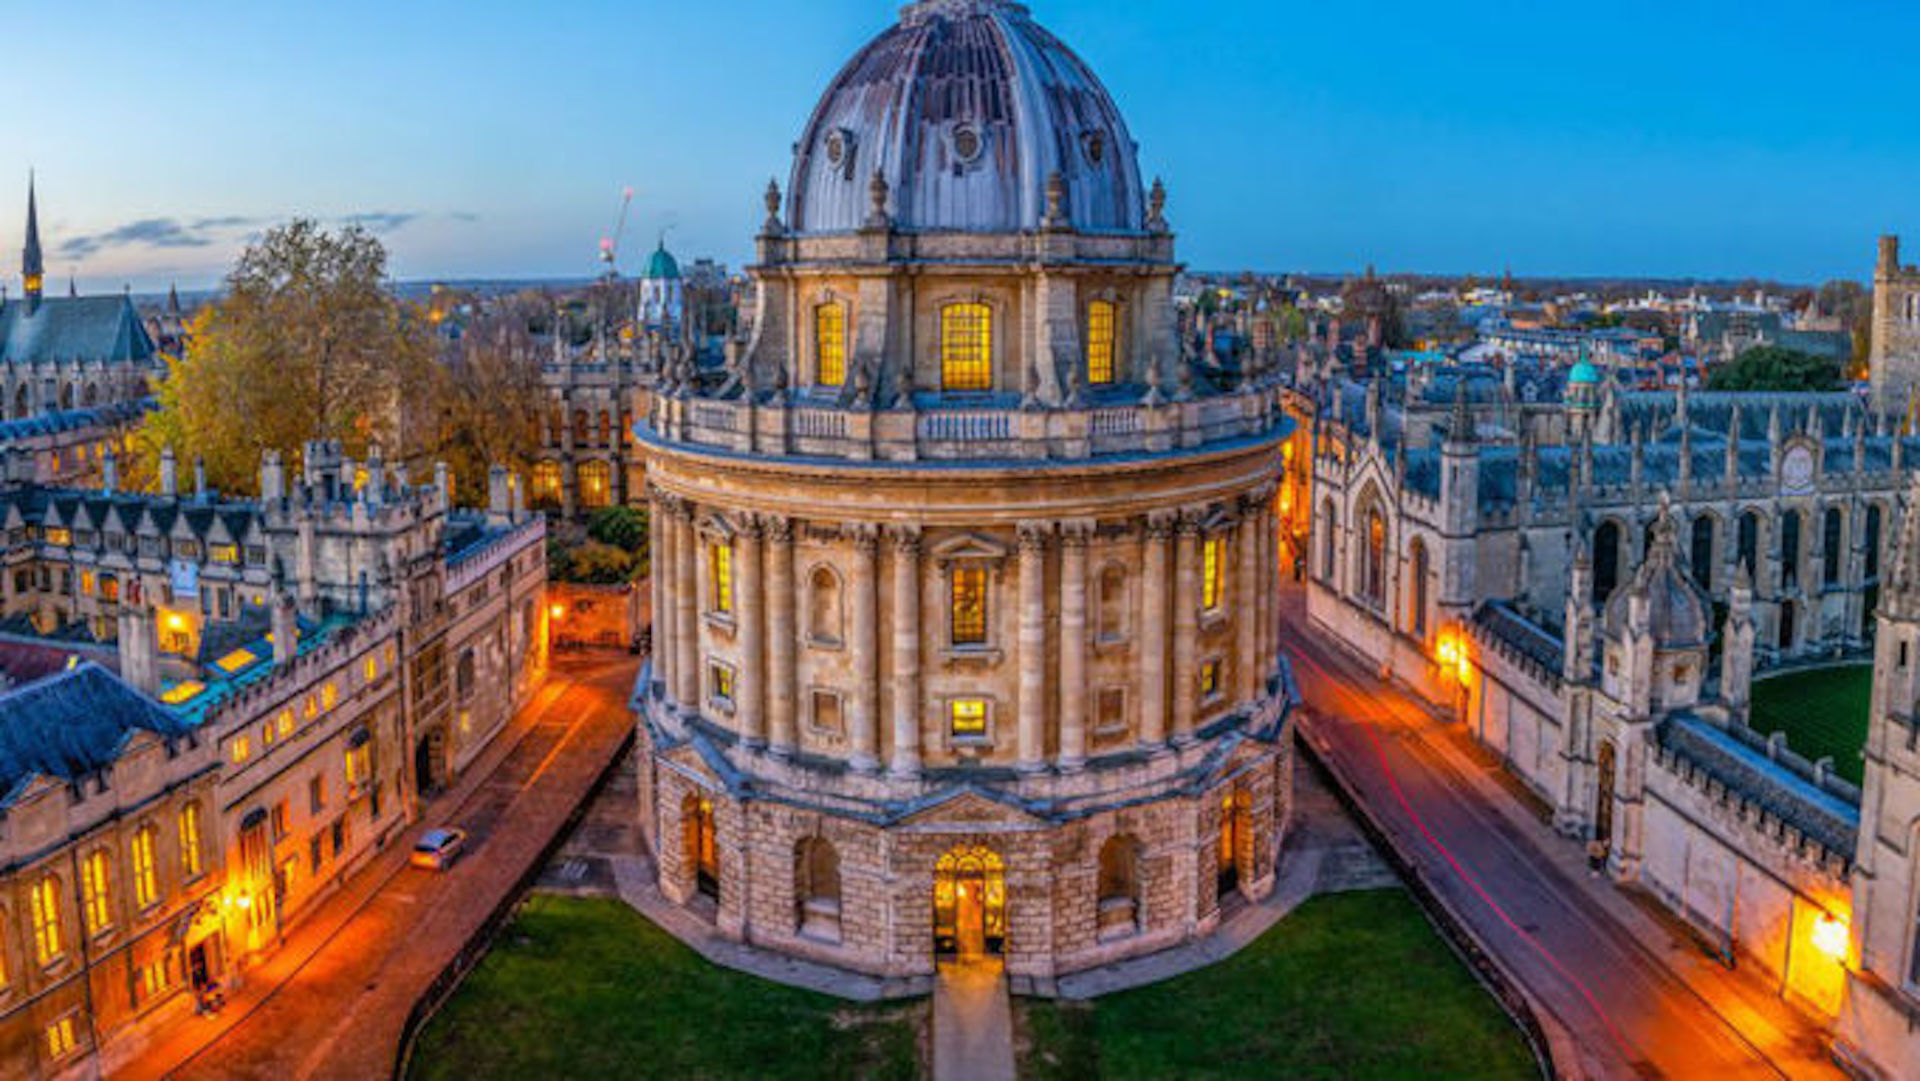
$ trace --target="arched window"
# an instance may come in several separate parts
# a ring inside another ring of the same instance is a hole
[[[1333,501],[1329,499],[1323,505],[1322,516],[1323,532],[1322,553],[1322,577],[1330,582],[1336,579],[1338,571],[1338,511]]]
[[[578,466],[579,501],[582,506],[589,509],[596,509],[610,506],[612,499],[612,472],[608,463],[601,461],[587,461]]]
[[[456,693],[458,701],[464,703],[470,700],[474,691],[476,678],[474,649],[468,648],[461,653],[456,666]]]
[[[713,808],[710,800],[702,796],[689,794],[682,803],[683,857],[687,869],[693,872],[695,886],[698,891],[716,897],[719,893],[719,867]]]
[[[1869,504],[1866,512],[1864,546],[1864,575],[1869,580],[1876,580],[1880,573],[1882,518],[1882,512],[1879,504]]]
[[[182,808],[179,815],[179,840],[183,877],[190,881],[199,877],[204,871],[204,858],[202,844],[202,812],[199,804],[191,803]]]
[[[841,583],[837,574],[829,567],[823,565],[814,569],[809,577],[808,590],[808,630],[812,641],[817,644],[838,647],[844,640],[843,605]]]
[[[605,410],[601,410],[598,415],[598,444],[603,447],[612,445],[612,425],[610,413]]]
[[[532,471],[532,498],[535,506],[550,506],[558,504],[562,497],[562,475],[559,463],[550,461],[542,461],[535,464]]]
[[[1129,593],[1126,569],[1118,565],[1109,565],[1102,570],[1098,580],[1097,607],[1098,612],[1097,635],[1100,640],[1109,642],[1122,641],[1126,637]]]
[[[815,332],[816,382],[822,387],[840,387],[845,383],[846,368],[847,320],[846,309],[841,303],[824,303],[815,308]]]
[[[82,900],[86,931],[97,936],[112,926],[111,879],[108,853],[104,850],[96,849],[85,856],[81,862]]]
[[[1415,636],[1424,639],[1427,633],[1429,558],[1427,548],[1422,538],[1414,538],[1410,545],[1410,577],[1408,625]]]
[[[1802,515],[1797,511],[1789,511],[1783,518],[1781,524],[1781,584],[1787,587],[1797,586],[1799,580],[1799,566],[1801,554]]]
[[[619,444],[623,447],[631,447],[634,440],[634,423],[632,413],[622,411],[620,418]]]
[[[1714,587],[1715,521],[1711,515],[1704,514],[1694,519],[1691,529],[1691,572],[1696,584],[1703,590],[1711,593]]]
[[[586,445],[589,441],[589,414],[584,410],[576,410],[573,415],[574,442],[578,445]]]
[[[1757,561],[1759,545],[1760,517],[1756,512],[1748,511],[1741,514],[1738,521],[1737,552],[1737,563],[1746,570],[1750,581],[1757,576],[1758,566]]]
[[[1089,304],[1087,312],[1086,341],[1086,380],[1089,385],[1106,385],[1116,380],[1117,336],[1117,304],[1106,300],[1095,300]]]
[[[841,941],[841,882],[837,852],[831,843],[821,837],[806,837],[794,846],[796,925],[800,934],[833,942]]]
[[[64,955],[65,948],[61,918],[61,883],[56,876],[48,875],[31,886],[29,897],[35,960],[42,967],[48,967]]]
[[[1791,602],[1781,605],[1780,612],[1777,643],[1779,651],[1789,652],[1794,648],[1796,640],[1797,606]]]
[[[1620,525],[1613,521],[1605,521],[1595,531],[1593,542],[1593,557],[1592,601],[1597,604],[1604,604],[1619,585],[1620,551],[1622,542]]]
[[[941,311],[941,338],[942,388],[947,391],[986,391],[992,388],[992,348],[993,340],[992,311],[986,304],[975,302],[949,304]]]
[[[156,853],[156,832],[151,825],[141,827],[134,836],[131,847],[131,863],[134,898],[137,907],[143,910],[157,904],[160,898]]]
[[[1378,508],[1368,510],[1366,539],[1367,549],[1361,586],[1363,597],[1373,607],[1378,608],[1384,605],[1387,573],[1387,532],[1385,520]]]
[[[1843,519],[1841,510],[1837,507],[1831,507],[1824,514],[1822,534],[1822,555],[1823,585],[1830,587],[1838,585],[1842,577],[1843,559]]]
[[[98,396],[97,388],[94,384],[90,383],[85,386],[82,395],[82,405],[86,408],[91,408],[97,404]]]
[[[1107,840],[1099,852],[1097,906],[1097,937],[1102,940],[1138,933],[1141,925],[1140,841],[1129,835],[1117,835]]]

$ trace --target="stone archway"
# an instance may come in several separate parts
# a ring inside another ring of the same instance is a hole
[[[936,956],[968,960],[980,960],[1005,954],[1007,927],[1005,865],[1000,855],[983,845],[959,845],[942,856],[936,863],[934,889],[934,940]]]
[[[1611,741],[1603,741],[1600,745],[1597,757],[1597,778],[1594,813],[1594,841],[1603,850],[1611,850],[1614,830],[1614,793],[1617,772],[1616,749]]]
[[[443,727],[435,726],[422,735],[416,746],[414,760],[416,788],[422,799],[438,793],[448,782],[446,743],[446,732]]]

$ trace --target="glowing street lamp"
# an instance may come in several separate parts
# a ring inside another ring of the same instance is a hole
[[[1850,940],[1848,924],[1830,913],[1822,912],[1811,931],[1811,941],[1816,950],[1834,960],[1844,962],[1849,950]]]

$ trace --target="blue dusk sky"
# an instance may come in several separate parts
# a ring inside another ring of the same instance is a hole
[[[1182,257],[1196,268],[1343,271],[1374,263],[1384,270],[1577,275],[1766,276],[1805,281],[1869,275],[1878,232],[1920,232],[1920,112],[1910,84],[1920,5],[1892,0],[1669,0],[1580,5],[1492,0],[1457,5],[1388,0],[1279,4],[1266,0],[1032,0],[1035,16],[1089,59],[1128,116],[1146,172],[1166,178]],[[627,184],[639,191],[622,261],[633,270],[664,229],[678,254],[743,261],[768,176],[786,177],[791,146],[828,79],[898,11],[885,0],[557,0],[544,4],[487,0],[338,0],[301,4],[206,0],[88,0],[84,3],[6,3],[0,68],[14,97],[0,140],[0,254],[15,292],[27,170],[37,168],[52,288],[74,273],[85,291],[211,286],[249,234],[293,215],[365,220],[382,232],[400,278],[587,276]]]

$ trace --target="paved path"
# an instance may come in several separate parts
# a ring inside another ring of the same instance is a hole
[[[265,1081],[384,1078],[391,1074],[404,1022],[415,1001],[534,863],[611,761],[633,726],[627,702],[638,663],[631,657],[608,661],[568,661],[556,667],[551,681],[453,791],[437,799],[418,822],[300,925],[271,959],[248,972],[246,984],[217,1019],[187,1018],[115,1076],[136,1081],[159,1077],[261,1079]],[[414,839],[426,826],[450,823],[469,830],[472,855],[443,876],[409,869],[404,861]]]
[[[1720,968],[1677,927],[1586,870],[1579,846],[1559,837],[1501,781],[1501,767],[1452,725],[1440,722],[1405,692],[1382,685],[1370,670],[1309,631],[1296,593],[1288,594],[1287,640],[1310,715],[1301,732],[1431,889],[1531,999],[1556,1043],[1556,1059],[1570,1076],[1702,1078],[1840,1078],[1827,1058],[1820,1026],[1756,979]]]
[[[1015,1081],[1010,1000],[1004,970],[995,962],[942,964],[935,981],[933,997],[933,1081]]]

